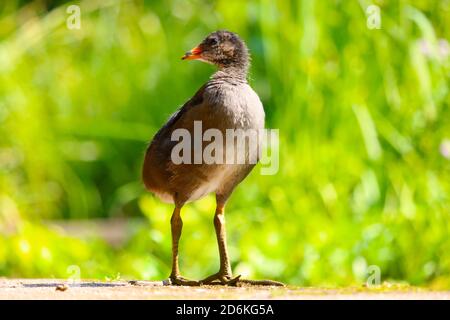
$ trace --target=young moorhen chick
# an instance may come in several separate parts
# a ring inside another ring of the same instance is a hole
[[[227,200],[235,188],[249,173],[256,164],[247,162],[243,164],[223,163],[187,163],[175,164],[171,156],[173,147],[179,142],[173,140],[172,133],[177,129],[187,129],[190,133],[194,133],[194,121],[201,121],[203,132],[212,128],[220,130],[224,137],[226,129],[264,129],[264,110],[258,96],[247,83],[247,74],[249,66],[249,54],[246,45],[234,32],[218,31],[209,35],[197,46],[183,56],[182,60],[199,60],[216,65],[218,69],[206,84],[201,87],[194,96],[181,107],[156,134],[146,152],[143,168],[143,178],[146,188],[158,196],[161,200],[175,204],[171,221],[172,243],[172,270],[169,281],[175,285],[223,284],[234,285],[239,281],[256,282],[249,280],[239,280],[240,276],[233,278],[226,244],[224,209]],[[183,223],[180,214],[181,207],[187,202],[196,200],[212,192],[216,194],[216,208],[214,222],[220,257],[220,268],[219,272],[201,281],[192,281],[181,277],[178,262],[178,245]],[[257,284],[280,285],[276,282],[263,280]]]

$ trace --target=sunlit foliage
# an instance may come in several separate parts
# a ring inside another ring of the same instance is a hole
[[[67,266],[79,265],[82,277],[163,279],[170,271],[170,208],[145,191],[139,177],[146,143],[167,118],[205,82],[214,69],[207,64],[182,62],[179,57],[213,30],[224,28],[237,32],[246,40],[253,56],[250,81],[265,105],[268,127],[280,129],[280,171],[274,176],[261,176],[257,168],[235,192],[227,208],[227,227],[233,270],[248,277],[276,279],[299,285],[341,285],[365,283],[368,265],[379,266],[382,279],[434,286],[450,286],[450,125],[449,92],[450,51],[449,40],[450,1],[178,1],[87,1],[80,1],[81,29],[69,30],[66,24],[68,3],[50,7],[43,2],[5,1],[0,6],[0,276],[35,277],[68,277]],[[181,246],[181,269],[186,276],[200,278],[215,272],[219,265],[213,225],[214,197],[187,206],[183,211],[184,227]],[[131,226],[128,241],[115,248],[100,239],[75,238],[52,226],[50,221],[117,217],[131,221],[142,216],[144,222]],[[380,7],[381,28],[368,29],[366,8],[373,3]]]

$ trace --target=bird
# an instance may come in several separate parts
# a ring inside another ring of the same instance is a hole
[[[265,114],[264,109],[259,97],[249,84],[247,80],[250,63],[250,53],[245,43],[236,33],[225,30],[219,30],[209,34],[200,44],[184,54],[181,60],[197,60],[214,65],[217,69],[207,82],[177,111],[169,119],[154,136],[145,153],[142,176],[145,187],[163,201],[174,204],[174,209],[170,220],[172,240],[172,270],[168,280],[171,285],[191,286],[220,284],[225,285],[236,285],[244,280],[240,276],[233,277],[226,243],[225,208],[227,201],[237,186],[251,172],[260,156],[261,139],[252,147],[245,147],[245,162],[216,161],[212,163],[204,161],[186,161],[182,163],[175,162],[173,151],[179,141],[173,138],[174,132],[187,132],[191,135],[196,129],[196,124],[201,123],[201,130],[203,134],[210,129],[225,136],[227,130],[264,130]],[[216,200],[216,207],[213,221],[219,249],[220,267],[218,272],[200,281],[186,279],[180,275],[178,247],[183,225],[181,214],[181,209],[186,203],[194,201],[215,192]],[[214,154],[223,160],[227,153],[243,151],[232,145],[231,149],[224,143],[217,142]],[[191,141],[182,156],[196,156],[195,143]],[[246,280],[247,282],[265,285],[282,285],[276,281],[266,280]],[[251,152],[256,152],[256,161],[249,161]],[[201,140],[202,149],[206,148],[206,142]]]

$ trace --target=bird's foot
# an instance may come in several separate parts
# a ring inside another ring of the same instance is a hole
[[[170,276],[170,277],[167,282],[164,282],[165,285],[185,286],[199,286],[200,284],[200,282],[192,280],[190,280],[180,276]]]
[[[216,273],[198,282],[202,285],[221,285],[236,286],[240,279],[241,275],[234,277],[234,278],[229,275],[225,274],[221,272]]]

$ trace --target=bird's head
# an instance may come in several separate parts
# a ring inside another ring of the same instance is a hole
[[[249,55],[247,47],[237,34],[223,30],[219,30],[208,35],[200,44],[189,51],[181,58],[184,60],[198,60],[210,63],[216,65],[221,69],[228,68],[233,68],[247,70],[249,63]]]

